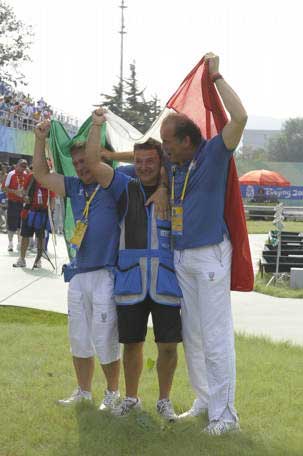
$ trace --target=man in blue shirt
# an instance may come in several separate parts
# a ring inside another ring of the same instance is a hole
[[[157,366],[159,385],[159,399],[157,403],[157,411],[163,418],[174,422],[177,418],[169,397],[177,361],[177,343],[181,341],[180,298],[182,294],[177,282],[173,266],[173,255],[170,239],[170,222],[157,217],[153,206],[146,208],[146,201],[159,185],[162,153],[161,143],[151,139],[142,144],[135,144],[134,148],[135,168],[137,179],[130,179],[117,204],[121,220],[121,231],[118,261],[115,276],[114,294],[118,313],[119,339],[124,345],[124,368],[126,397],[114,411],[115,416],[125,416],[133,410],[141,407],[141,402],[138,396],[139,381],[143,366],[143,347],[147,330],[148,316],[152,315],[154,332],[158,350]],[[118,195],[121,184],[118,178],[119,173],[100,161],[100,148],[98,142],[100,135],[100,126],[105,119],[102,115],[103,110],[97,110],[93,115],[93,125],[90,131],[87,143],[87,163],[97,182],[105,188],[115,189]],[[167,188],[164,193],[167,197]]]
[[[113,279],[112,268],[116,262],[120,232],[118,214],[116,203],[128,180],[126,176],[119,174],[114,178],[119,180],[119,185],[105,190],[98,185],[88,168],[85,161],[85,143],[75,144],[71,149],[72,161],[78,177],[68,177],[55,173],[50,173],[45,156],[45,143],[50,127],[50,122],[46,121],[37,126],[35,133],[35,146],[33,162],[33,169],[35,177],[43,186],[55,192],[60,196],[66,196],[70,198],[75,221],[78,221],[73,239],[73,243],[77,246],[76,260],[77,264],[77,272],[69,283],[68,298],[68,310],[69,334],[74,366],[78,384],[77,388],[69,398],[58,401],[62,405],[69,405],[79,401],[92,399],[91,386],[94,369],[94,354],[98,356],[106,379],[107,385],[103,400],[100,406],[100,410],[105,410],[114,407],[119,397],[118,387],[120,363],[120,349],[118,335],[117,318],[115,304],[113,300]]]
[[[230,119],[221,133],[208,141],[202,139],[200,129],[184,114],[170,114],[163,121],[161,127],[161,135],[164,151],[168,154],[169,161],[167,168],[171,192],[172,220],[172,229],[175,252],[175,266],[179,283],[183,293],[182,309],[181,313],[182,321],[183,339],[190,380],[196,394],[196,399],[191,409],[179,417],[196,416],[208,409],[209,425],[203,430],[211,435],[218,435],[239,429],[238,418],[234,405],[235,387],[235,357],[233,328],[230,297],[231,245],[228,231],[224,218],[224,203],[229,161],[233,151],[238,145],[247,120],[247,115],[241,101],[219,73],[219,57],[209,53],[205,58],[208,62],[210,75],[218,90],[225,106],[230,115]]]

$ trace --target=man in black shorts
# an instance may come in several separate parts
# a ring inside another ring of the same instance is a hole
[[[118,209],[121,221],[121,231],[118,263],[116,272],[114,293],[117,306],[119,334],[120,342],[124,344],[124,367],[126,396],[119,406],[112,412],[117,416],[125,416],[134,409],[141,409],[141,402],[138,396],[138,385],[143,366],[143,347],[147,330],[148,316],[152,315],[155,338],[158,349],[157,367],[159,386],[159,399],[157,403],[157,412],[168,421],[174,421],[177,417],[169,398],[173,378],[177,363],[177,343],[182,341],[180,311],[180,299],[182,295],[174,271],[170,237],[170,221],[156,218],[153,205],[146,208],[146,201],[159,185],[162,153],[161,144],[151,138],[145,144],[135,144],[134,149],[134,160],[137,179],[132,179],[125,176],[117,179],[118,170],[114,179],[114,170],[100,161],[100,152],[97,145],[102,120],[101,110],[93,114],[93,123],[87,143],[87,165],[100,185],[121,194],[118,204]],[[124,191],[120,192],[123,185]]]

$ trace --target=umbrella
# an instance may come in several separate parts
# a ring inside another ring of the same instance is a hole
[[[262,169],[263,170],[254,170],[246,173],[238,179],[241,185],[249,185],[268,186],[272,186],[285,187],[290,186],[290,182],[280,174],[276,172]]]

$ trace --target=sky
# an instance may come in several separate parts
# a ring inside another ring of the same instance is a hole
[[[129,76],[129,63],[136,62],[137,76],[141,88],[146,88],[146,97],[157,94],[163,106],[188,73],[206,52],[212,51],[220,56],[220,70],[226,80],[238,94],[250,116],[269,116],[275,118],[303,117],[303,93],[301,81],[303,73],[302,42],[301,34],[303,11],[303,0],[237,0],[205,2],[201,0],[126,0],[125,19],[126,32],[124,46],[124,76]],[[121,0],[87,0],[83,3],[69,0],[5,0],[13,7],[18,18],[33,26],[35,37],[30,53],[32,62],[23,67],[29,87],[24,89],[36,98],[44,97],[51,105],[83,120],[90,114],[93,104],[100,102],[100,93],[111,93],[112,86],[118,82],[120,69],[120,38]]]

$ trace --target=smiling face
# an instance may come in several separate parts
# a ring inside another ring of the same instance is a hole
[[[180,163],[186,159],[186,149],[187,143],[186,138],[183,140],[178,139],[175,134],[175,127],[173,122],[166,122],[161,126],[160,133],[161,137],[164,151],[167,155],[169,159],[172,163]]]
[[[143,185],[150,186],[157,185],[159,178],[160,174],[161,162],[158,152],[154,149],[137,149],[134,153],[134,164],[137,176],[139,177]]]
[[[77,174],[77,175],[84,184],[89,184],[94,182],[94,178],[86,164],[85,153],[85,149],[83,148],[78,148],[71,151],[72,161],[72,163],[74,167]]]

